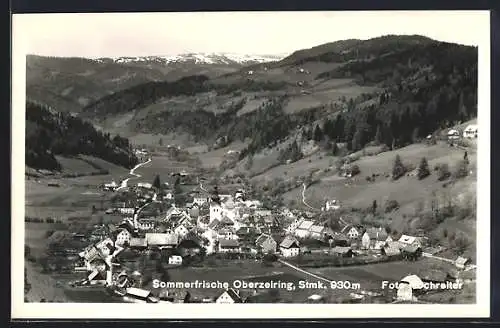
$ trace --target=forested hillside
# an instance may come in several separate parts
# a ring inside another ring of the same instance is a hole
[[[136,86],[104,97],[84,108],[81,116],[96,122],[126,114],[131,115],[124,127],[131,133],[159,134],[186,133],[196,141],[212,142],[223,139],[226,144],[237,140],[251,139],[250,143],[243,156],[291,136],[299,129],[306,138],[328,144],[345,143],[349,151],[359,150],[368,143],[375,142],[393,147],[403,147],[438,130],[477,117],[477,48],[437,41],[421,36],[400,36],[390,35],[368,40],[343,40],[298,51],[281,61],[254,66],[255,72],[248,69],[215,80],[203,75],[188,76],[173,82],[152,82]]]
[[[119,136],[112,137],[108,134],[96,130],[93,125],[69,114],[54,111],[43,105],[29,101],[26,104],[26,146],[25,157],[26,165],[33,168],[55,170],[61,170],[60,162],[59,164],[54,155],[74,156],[81,154],[94,156],[115,164],[129,168],[137,164],[138,160],[133,153],[128,140]]]

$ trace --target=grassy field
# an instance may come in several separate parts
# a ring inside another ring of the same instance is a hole
[[[285,107],[284,112],[289,114],[298,112],[304,109],[326,105],[328,105],[339,100],[343,97],[347,99],[354,98],[364,93],[371,93],[377,90],[372,87],[353,85],[348,84],[344,85],[340,81],[336,86],[334,81],[324,82],[335,85],[333,87],[325,86],[321,87],[321,85],[314,87],[322,90],[313,90],[311,94],[299,95],[290,98]]]
[[[293,163],[281,165],[274,167],[260,174],[253,177],[252,180],[256,181],[261,180],[272,180],[276,178],[281,178],[305,176],[311,171],[324,170],[330,168],[335,162],[337,158],[332,156],[328,156],[323,152],[319,152]]]
[[[245,142],[236,141],[225,147],[213,150],[203,153],[199,154],[198,156],[204,168],[218,168],[222,163],[229,150],[230,151],[241,151],[246,147],[247,143]]]
[[[390,283],[397,282],[409,275],[415,274],[421,277],[433,270],[444,272],[448,272],[454,270],[454,266],[449,263],[429,258],[423,258],[414,262],[402,261],[383,263],[364,265],[352,267],[331,267],[314,269],[310,271],[318,274],[333,280],[344,280],[353,283],[359,283],[363,290],[382,291],[382,281],[387,281]],[[445,291],[431,294],[419,298],[428,302],[445,303],[471,303],[475,297],[475,285],[464,285],[463,290],[453,291]],[[454,297],[454,301],[450,300],[450,297]]]
[[[84,215],[89,215],[93,205],[100,209],[102,203],[104,207],[109,204],[109,199],[112,197],[112,193],[97,190],[97,184],[92,187],[83,185],[83,182],[89,184],[88,179],[82,180],[82,185],[73,184],[73,179],[61,179],[57,180],[61,187],[49,187],[46,181],[37,182],[33,180],[25,181],[25,216],[34,217],[66,217]]]

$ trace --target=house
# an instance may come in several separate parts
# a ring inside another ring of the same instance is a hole
[[[341,233],[335,232],[327,239],[333,239],[333,245],[337,246],[346,247],[350,245],[349,238],[343,234]]]
[[[143,249],[147,248],[147,243],[146,238],[135,238],[131,237],[129,243],[129,247],[132,248],[139,249]]]
[[[146,231],[150,231],[155,229],[156,225],[156,220],[152,219],[141,219],[137,220],[137,227],[139,230]]]
[[[206,197],[194,197],[193,202],[195,204],[197,204],[201,206],[202,205],[206,203],[208,203],[208,198]]]
[[[182,238],[188,234],[191,230],[193,227],[193,225],[188,221],[184,221],[176,226],[173,231],[176,234],[181,238]]]
[[[352,225],[346,225],[341,231],[341,233],[345,234],[348,238],[352,239],[356,239],[359,238],[360,232],[361,231],[354,226]]]
[[[221,228],[220,228],[216,231],[218,240],[219,239],[226,239],[237,240],[239,239],[237,234],[231,228],[227,227],[223,227]]]
[[[400,256],[401,256],[400,245],[399,243],[395,242],[387,242],[381,249],[381,254],[391,258],[396,258]]]
[[[291,236],[287,236],[280,244],[280,248],[281,254],[285,257],[293,257],[299,255],[300,251],[300,248],[299,243],[295,238]]]
[[[333,237],[334,233],[333,232],[330,228],[320,225],[314,225],[310,227],[309,232],[309,236],[314,239],[321,240],[325,239],[329,237]]]
[[[151,189],[153,187],[151,183],[149,183],[139,182],[137,185],[138,188]]]
[[[258,249],[260,249],[262,253],[266,254],[271,253],[275,253],[277,249],[277,242],[270,235],[266,234],[262,234],[256,239],[255,243]]]
[[[345,247],[337,246],[333,248],[331,252],[335,255],[337,256],[344,257],[353,257],[354,255],[353,251],[352,251],[351,247]]]
[[[148,247],[157,246],[155,247],[166,248],[173,248],[177,246],[178,242],[178,237],[176,234],[172,233],[147,233],[146,232],[145,237]]]
[[[340,209],[340,205],[337,202],[337,200],[331,200],[326,202],[324,207],[322,209],[325,211],[336,210]]]
[[[115,191],[118,187],[118,186],[115,181],[110,182],[112,183],[108,183],[104,184],[104,190],[111,191]]]
[[[415,300],[414,293],[420,291],[424,288],[424,284],[422,280],[418,276],[414,275],[409,275],[401,280],[398,284],[397,291],[397,299],[401,301],[411,301]]]
[[[362,242],[362,247],[365,249],[380,249],[384,244],[388,236],[387,232],[383,228],[379,227],[380,228],[371,228],[369,229],[363,234],[361,244]]]
[[[449,140],[456,140],[460,138],[460,133],[456,130],[454,129],[450,129],[447,134],[448,141]]]
[[[215,303],[222,304],[227,304],[242,303],[242,300],[239,294],[239,292],[231,288],[225,290],[221,295],[216,298]]]
[[[222,209],[221,205],[215,202],[211,202],[210,205],[210,222],[214,221],[215,220],[219,220],[219,222],[222,218]]]
[[[253,227],[252,227],[242,226],[244,227],[240,227],[235,233],[238,237],[238,239],[242,240],[251,241],[253,242],[252,238],[253,239],[258,235],[259,231],[257,228]]]
[[[305,220],[301,222],[295,230],[294,233],[295,236],[299,238],[306,238],[310,236],[310,229],[314,224],[314,222],[309,220]]]
[[[459,256],[455,261],[455,266],[460,269],[465,269],[465,267],[471,264],[471,260],[472,259]]]
[[[402,246],[410,245],[415,246],[422,246],[422,238],[420,237],[411,236],[407,235],[402,235],[398,241]]]
[[[474,124],[470,125],[469,125],[464,129],[463,133],[463,137],[472,139],[473,138],[477,138],[478,136],[478,125]]]
[[[122,208],[117,208],[117,212],[121,214],[134,214],[135,212],[135,208],[129,207],[120,207]]]
[[[131,234],[128,230],[124,229],[118,229],[117,232],[115,240],[115,245],[123,246],[125,244],[130,244]]]
[[[272,212],[273,211],[269,210],[260,209],[255,211],[255,215],[261,217],[268,217],[272,215]]]
[[[175,265],[181,265],[182,263],[182,257],[178,255],[173,255],[168,258],[168,264]]]
[[[219,252],[224,253],[237,253],[241,251],[240,246],[238,241],[234,239],[220,239],[219,242]]]

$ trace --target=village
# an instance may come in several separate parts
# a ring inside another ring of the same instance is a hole
[[[401,276],[390,296],[384,302],[418,302],[418,296],[426,293],[424,286],[428,283],[438,284],[463,283],[460,273],[476,269],[469,258],[444,258],[439,256],[442,247],[430,244],[426,235],[394,235],[384,227],[354,224],[340,214],[342,206],[337,200],[328,200],[319,212],[285,208],[265,208],[260,200],[248,198],[245,190],[241,188],[232,193],[221,193],[216,184],[210,192],[202,186],[203,177],[183,172],[175,174],[175,187],[166,183],[138,181],[133,187],[124,181],[102,185],[103,190],[116,194],[118,200],[105,213],[123,217],[118,224],[96,224],[90,232],[73,234],[90,245],[80,252],[73,271],[81,272],[84,278],[70,284],[75,289],[101,286],[122,301],[154,303],[196,302],[233,303],[257,302],[255,296],[270,290],[240,290],[227,285],[220,287],[216,296],[208,296],[193,290],[173,288],[176,284],[166,284],[170,279],[168,271],[177,268],[187,270],[210,263],[215,266],[240,261],[257,262],[272,270],[278,265],[295,270],[307,279],[333,281],[307,270],[308,267],[352,267],[378,263],[416,263],[424,258],[446,263],[452,270],[429,270],[429,274]],[[352,281],[350,290],[346,291],[347,298],[354,302],[370,301],[368,296],[381,295],[382,284],[370,290],[359,290],[363,281]],[[187,180],[199,185],[179,202],[175,188]],[[324,302],[324,296],[312,290],[305,302]],[[336,217],[339,229],[332,229],[323,218]],[[138,151],[145,161],[151,161],[145,148]],[[155,288],[160,280],[165,288]],[[150,273],[140,272],[149,266]]]

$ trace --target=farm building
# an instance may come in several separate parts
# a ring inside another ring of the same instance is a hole
[[[466,266],[470,264],[471,264],[471,260],[468,258],[463,257],[459,256],[455,261],[455,266],[460,269],[465,269]]]
[[[148,247],[155,246],[163,248],[173,248],[177,246],[178,242],[178,237],[176,234],[170,233],[147,233],[146,232],[145,237]]]
[[[294,233],[295,236],[299,238],[305,238],[310,236],[310,230],[314,223],[313,221],[305,220],[301,222],[295,230]]]
[[[411,301],[415,300],[414,294],[419,292],[424,288],[424,284],[422,280],[418,276],[414,275],[409,275],[401,280],[398,285],[397,296],[398,300],[405,301]]]
[[[452,129],[450,129],[447,134],[448,141],[449,140],[456,140],[460,138],[460,134],[458,130]]]
[[[275,240],[269,235],[265,234],[262,234],[257,238],[255,242],[257,247],[261,249],[262,253],[275,253],[277,248],[277,244]]]
[[[219,252],[224,253],[237,253],[241,251],[240,246],[238,240],[230,239],[220,239],[219,242]]]
[[[478,125],[474,124],[466,127],[463,132],[463,137],[472,139],[473,138],[477,138],[478,136]]]
[[[182,257],[177,255],[171,255],[168,260],[168,264],[177,265],[183,264],[182,263]]]
[[[226,290],[216,299],[215,303],[223,304],[227,304],[242,303],[242,299],[237,291],[231,288]]]
[[[332,249],[333,254],[337,256],[346,257],[352,257],[355,255],[350,247],[343,247],[337,246]]]
[[[388,237],[388,235],[385,229],[380,227],[378,228],[371,228],[369,229],[363,234],[362,239],[362,247],[366,249],[380,249],[385,243]]]
[[[137,184],[138,189],[139,188],[150,189],[152,188],[152,184],[151,183],[147,183],[141,182]]]
[[[422,238],[420,237],[411,236],[407,235],[402,235],[398,241],[403,246],[409,245],[416,246],[422,246]]]
[[[341,231],[341,233],[345,233],[344,234],[351,239],[356,239],[359,237],[360,233],[360,229],[357,228],[352,225],[346,225]]]
[[[287,236],[280,244],[280,250],[283,256],[286,257],[293,257],[299,255],[300,251],[299,243],[295,238],[291,236]]]
[[[131,234],[128,230],[124,229],[120,229],[116,231],[115,245],[122,246],[126,243],[130,243]]]

